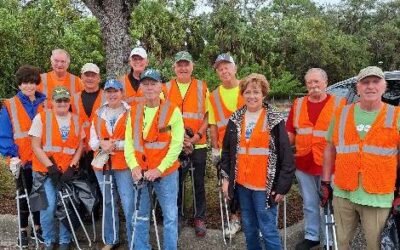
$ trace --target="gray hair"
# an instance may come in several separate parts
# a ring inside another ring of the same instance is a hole
[[[62,54],[66,55],[67,59],[67,62],[69,65],[70,61],[70,57],[69,53],[66,50],[58,48],[53,50],[52,49],[52,54],[50,58],[52,61],[53,59],[53,58],[55,55]]]
[[[310,68],[306,73],[304,77],[305,81],[306,81],[307,76],[312,73],[319,73],[322,78],[327,82],[328,82],[328,77],[327,72],[320,68]]]

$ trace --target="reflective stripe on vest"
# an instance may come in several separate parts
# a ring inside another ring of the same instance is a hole
[[[62,148],[58,146],[54,146],[52,145],[53,131],[52,132],[53,125],[52,127],[53,116],[52,111],[47,109],[45,112],[46,125],[45,129],[46,135],[46,141],[44,147],[43,145],[43,150],[46,152],[62,152],[66,154],[73,155],[76,151],[76,149],[65,147]],[[79,133],[79,129],[78,118],[76,115],[72,114],[72,120],[74,124],[76,137]]]
[[[354,153],[359,152],[359,144],[345,145],[344,137],[346,122],[348,118],[349,111],[351,106],[348,105],[343,108],[340,118],[338,132],[338,145],[336,148],[337,153]],[[398,148],[389,148],[379,147],[371,145],[363,145],[362,150],[363,152],[383,156],[392,156],[398,153]],[[384,128],[391,128],[393,124],[394,114],[394,110],[395,112],[394,106],[388,105],[387,104],[386,117],[384,124]]]
[[[295,110],[294,125],[295,128],[298,128],[299,126],[299,122],[300,114],[302,103],[304,99],[304,97],[302,97],[297,99],[297,102]]]
[[[15,98],[17,98],[18,97],[14,97],[10,99],[9,98],[11,117],[12,115],[12,124],[14,129],[14,133],[13,138],[16,139],[20,139],[28,137],[28,133],[27,131],[25,132],[21,131],[21,128],[18,116],[18,112],[16,106],[16,102]]]
[[[269,148],[255,148],[251,147],[247,149],[247,152],[245,147],[240,147],[238,153],[239,154],[256,155],[270,155],[270,151]]]
[[[223,127],[227,125],[229,119],[224,116],[223,108],[222,107],[222,103],[219,92],[219,88],[217,88],[214,92],[213,90],[213,95],[217,110],[219,120],[217,123],[217,127]]]
[[[41,78],[43,85],[43,93],[47,96],[45,97],[49,98],[48,87],[47,77],[48,73],[43,73],[42,75],[41,73]],[[75,75],[68,73],[70,77],[70,94],[74,94],[76,93],[75,84]]]
[[[161,128],[166,127],[167,124],[164,123],[166,123],[166,119],[168,111],[171,105],[170,101],[167,100],[162,107],[161,111],[160,109],[159,121],[158,128]]]
[[[150,149],[162,149],[166,147],[167,146],[167,142],[149,142],[145,143],[145,148]]]
[[[139,152],[142,153],[144,152],[143,148],[140,142],[142,138],[140,138],[140,124],[141,112],[143,109],[144,104],[140,103],[141,104],[137,104],[136,109],[134,124],[133,138],[134,146],[134,150]]]

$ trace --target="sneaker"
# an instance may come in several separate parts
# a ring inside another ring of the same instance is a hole
[[[70,244],[68,243],[64,243],[59,245],[59,250],[69,250],[70,248]]]
[[[39,244],[40,243],[44,243],[44,240],[42,234],[42,229],[40,228],[36,230],[36,235],[38,239]],[[32,226],[31,229],[31,239],[35,240],[35,236]]]
[[[23,249],[27,249],[28,247],[29,241],[27,231],[23,230],[22,232],[21,230],[21,239],[18,238],[18,245],[22,247]]]
[[[197,237],[204,237],[206,234],[206,226],[203,220],[201,219],[197,219],[197,217],[194,221],[195,228],[195,232]]]
[[[304,240],[296,245],[296,250],[308,250],[313,249],[318,246],[319,246],[320,242],[318,241],[314,241],[307,239]]]
[[[241,230],[241,224],[240,220],[234,220],[230,222],[230,228],[228,227],[225,228],[225,237],[232,237],[238,232]]]

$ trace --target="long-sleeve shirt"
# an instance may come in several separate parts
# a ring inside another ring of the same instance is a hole
[[[166,155],[157,168],[158,168],[162,174],[166,169],[167,169],[177,160],[179,155],[182,150],[183,143],[184,137],[184,125],[182,115],[178,107],[176,107],[171,116],[170,120],[168,124],[171,128],[171,142],[168,151]],[[130,115],[127,120],[127,126],[125,132],[125,149],[124,154],[129,168],[132,169],[138,166],[138,164],[135,155],[135,150],[133,144],[132,132],[131,119]],[[143,126],[143,136],[146,137],[150,129],[151,125],[159,107],[153,108],[146,107],[144,111]]]

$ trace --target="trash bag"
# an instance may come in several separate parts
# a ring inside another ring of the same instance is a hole
[[[400,244],[394,217],[391,212],[386,222],[384,229],[382,230],[380,242],[380,249],[383,250],[395,250],[400,249]]]
[[[44,187],[43,185],[47,177],[47,175],[40,175],[38,174],[34,179],[33,177],[33,182],[31,192],[29,196],[29,201],[31,209],[32,212],[36,212],[41,210],[45,210],[48,206],[48,202]]]

